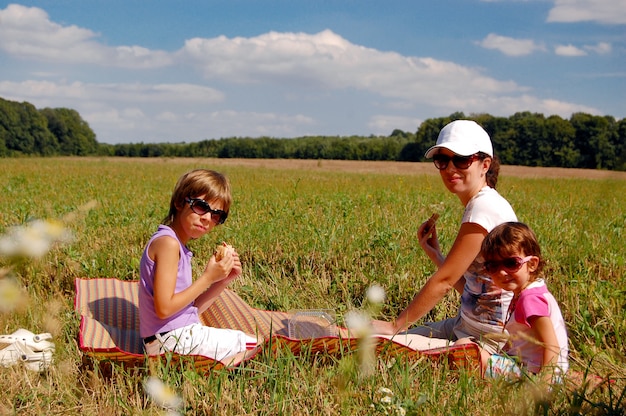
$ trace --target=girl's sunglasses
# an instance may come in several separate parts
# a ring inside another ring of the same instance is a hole
[[[184,202],[188,203],[192,211],[196,214],[202,216],[208,213],[211,213],[211,219],[218,224],[222,224],[227,220],[228,213],[222,210],[213,210],[210,206],[205,200],[197,198],[193,198],[187,197]]]
[[[531,260],[533,255],[522,258],[518,257],[511,257],[498,261],[488,261],[484,262],[484,268],[488,274],[496,274],[499,270],[503,270],[508,273],[514,273],[520,270],[521,267],[526,263]]]
[[[448,166],[449,162],[452,161],[453,165],[458,169],[465,169],[469,168],[474,161],[479,159],[476,154],[469,156],[462,156],[456,155],[452,157],[444,154],[435,154],[433,157],[433,162],[437,169],[441,170],[445,170]]]

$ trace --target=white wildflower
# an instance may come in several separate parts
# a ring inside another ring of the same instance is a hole
[[[385,300],[385,290],[380,285],[374,284],[367,289],[366,294],[366,298],[370,304],[382,304]]]
[[[383,396],[380,401],[383,404],[387,405],[392,403],[392,397],[390,396]]]
[[[397,414],[401,416],[405,416],[406,414],[406,410],[402,407],[398,405],[395,406],[396,412]]]
[[[358,356],[361,372],[363,376],[369,376],[374,373],[376,365],[376,358],[375,354],[376,350],[376,343],[375,339],[372,335],[372,327],[369,315],[362,311],[353,310],[348,312],[345,316],[346,325],[350,331],[354,333],[358,339]]]
[[[182,398],[177,395],[174,390],[161,381],[159,378],[151,376],[144,383],[144,388],[146,392],[156,404],[166,409],[175,410],[180,409],[183,403]]]
[[[21,306],[27,299],[26,295],[16,280],[12,278],[0,278],[0,313],[10,312]]]
[[[394,395],[393,391],[388,388],[384,387],[380,387],[378,390],[378,393],[382,395],[388,396],[392,396]]]
[[[6,257],[24,257],[36,259],[43,257],[52,247],[56,243],[65,243],[71,241],[72,235],[70,231],[59,221],[47,220],[35,220],[24,225],[8,228],[7,233],[0,238],[0,254]]]
[[[345,322],[348,329],[355,333],[357,337],[362,337],[370,335],[372,330],[370,321],[370,317],[365,312],[353,310],[346,313],[345,318]]]

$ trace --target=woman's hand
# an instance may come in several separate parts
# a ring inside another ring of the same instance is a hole
[[[420,245],[431,260],[438,266],[440,266],[444,259],[440,247],[438,239],[436,225],[429,220],[421,224],[417,234]]]
[[[372,320],[372,326],[373,332],[374,334],[389,335],[394,335],[396,331],[395,330],[393,322],[384,321],[380,320]]]

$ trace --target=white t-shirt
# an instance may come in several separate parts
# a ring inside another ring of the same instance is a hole
[[[512,292],[505,291],[494,285],[492,279],[488,276],[483,274],[483,261],[481,256],[479,255],[465,273],[465,285],[461,300],[461,317],[467,325],[476,329],[477,333],[491,333],[496,332],[501,333],[504,327],[508,307],[513,295]],[[488,232],[504,222],[517,221],[517,217],[510,204],[493,188],[486,186],[467,203],[461,223],[474,223],[480,225]]]

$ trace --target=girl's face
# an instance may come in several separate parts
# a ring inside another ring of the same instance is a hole
[[[212,211],[206,211],[206,207],[203,195],[185,202],[183,206],[179,209],[178,218],[179,230],[180,232],[179,237],[185,243],[192,239],[196,239],[201,237],[210,231],[216,226],[220,224],[219,219],[219,214],[215,213],[223,210],[223,201],[218,200],[206,201]]]
[[[460,198],[464,205],[486,185],[486,173],[490,166],[491,160],[488,158],[481,160],[476,157],[466,169],[456,167],[452,160],[449,160],[446,168],[439,170],[440,175],[444,184],[449,191],[455,194]],[[457,155],[453,152],[445,148],[441,148],[437,154],[451,158]]]
[[[534,280],[533,274],[537,269],[540,259],[536,256],[526,256],[522,253],[503,258],[497,257],[484,262],[485,272],[492,278],[495,285],[505,290],[518,294]]]

